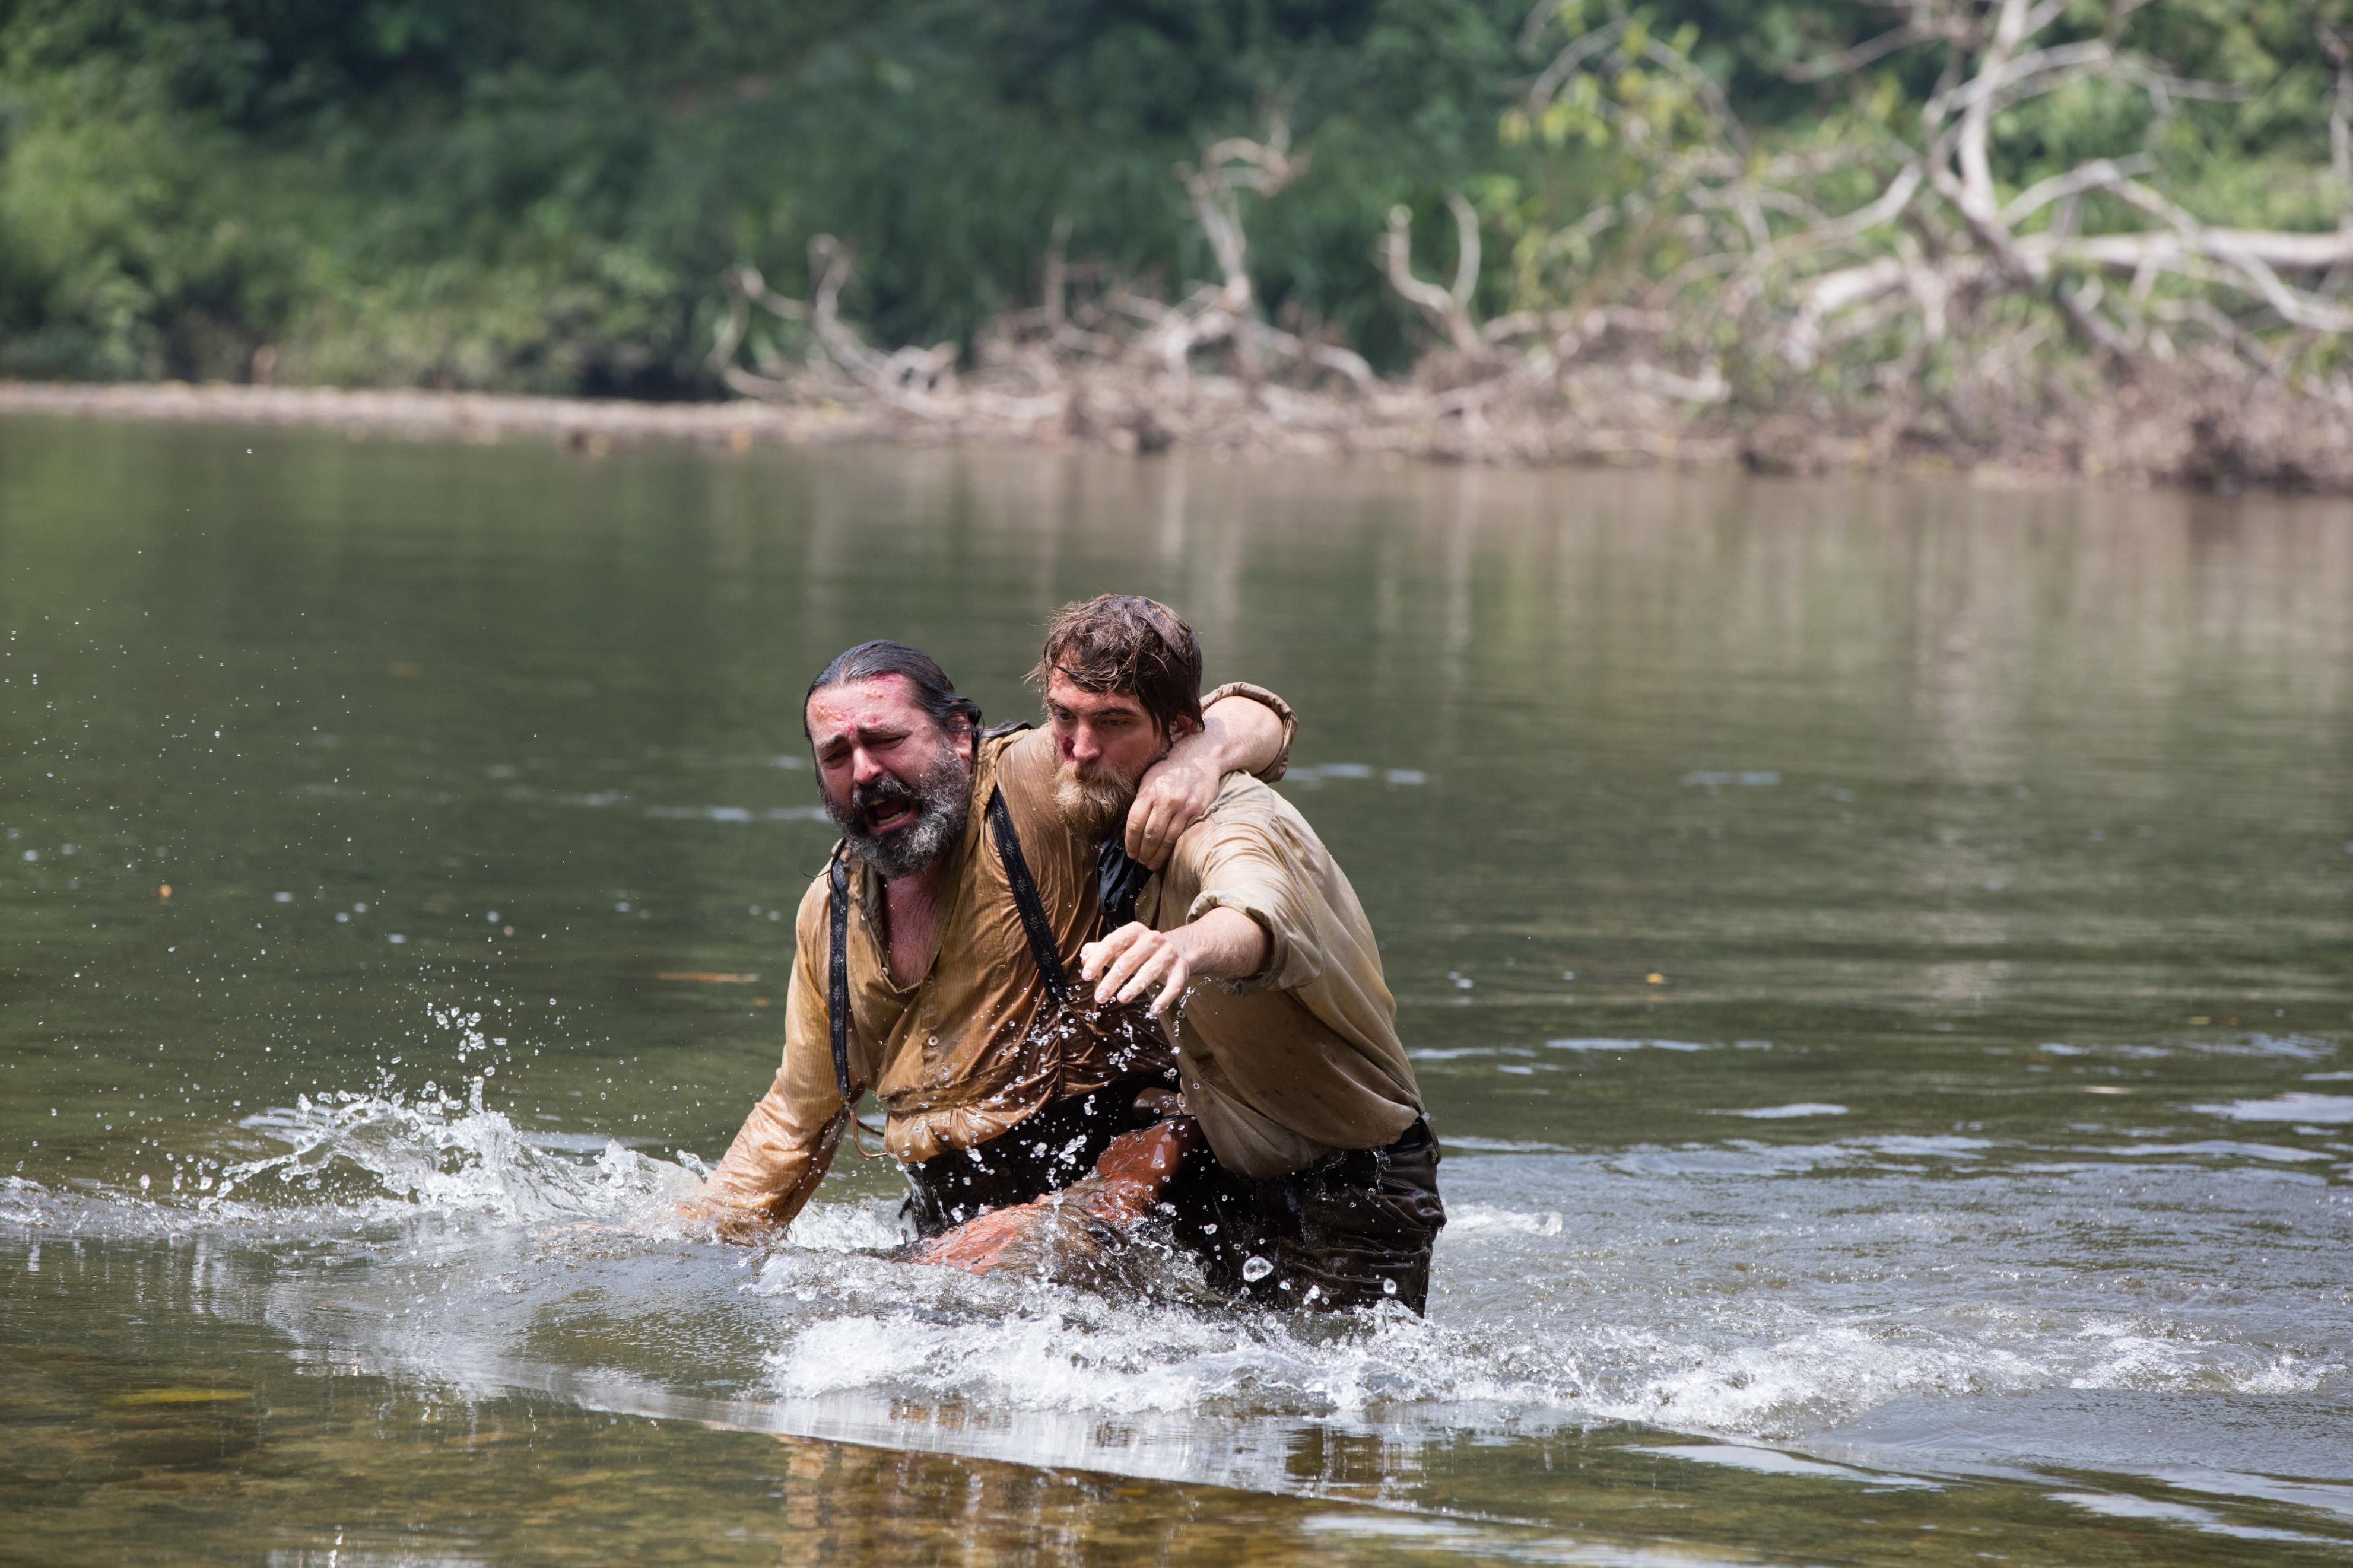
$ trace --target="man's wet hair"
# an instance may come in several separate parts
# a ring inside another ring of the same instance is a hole
[[[919,705],[945,735],[956,733],[955,720],[961,718],[976,738],[981,726],[981,710],[976,702],[959,694],[938,662],[918,648],[889,639],[873,639],[856,646],[837,656],[809,686],[803,701],[804,738],[813,741],[807,716],[808,700],[820,691],[874,679],[894,676],[905,679]]]
[[[1202,721],[1200,696],[1202,657],[1192,627],[1166,605],[1138,595],[1107,595],[1065,605],[1050,623],[1040,659],[1027,679],[1042,693],[1057,672],[1084,691],[1132,695],[1166,734],[1181,720],[1196,727]]]

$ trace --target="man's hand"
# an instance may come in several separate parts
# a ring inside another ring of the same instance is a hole
[[[1253,917],[1231,908],[1214,908],[1199,920],[1168,932],[1156,931],[1138,921],[1124,925],[1081,950],[1082,976],[1097,983],[1094,996],[1098,1005],[1127,1002],[1155,987],[1158,994],[1148,1011],[1163,1016],[1195,979],[1237,980],[1258,974],[1267,964],[1271,944],[1265,931]]]
[[[1221,762],[1205,731],[1194,731],[1179,738],[1166,755],[1144,773],[1127,815],[1124,842],[1127,853],[1145,865],[1157,870],[1166,865],[1180,836],[1208,812],[1216,800],[1223,775]]]
[[[710,1229],[718,1240],[737,1245],[756,1246],[780,1241],[786,1228],[761,1210],[740,1206],[711,1194],[707,1186],[681,1203],[673,1212],[673,1220],[684,1226]]]
[[[1098,1005],[1126,1003],[1156,987],[1158,994],[1148,1008],[1153,1016],[1164,1016],[1182,995],[1192,976],[1189,959],[1171,934],[1161,932],[1134,921],[1081,949],[1082,976],[1097,983],[1093,997]]]
[[[1128,854],[1155,870],[1165,866],[1179,837],[1211,809],[1224,774],[1269,767],[1281,752],[1283,723],[1271,709],[1253,699],[1230,695],[1205,710],[1202,726],[1175,738],[1166,754],[1143,774],[1128,814],[1124,843]]]

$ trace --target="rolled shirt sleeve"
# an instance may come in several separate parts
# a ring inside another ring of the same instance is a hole
[[[1183,923],[1189,923],[1221,907],[1249,915],[1264,931],[1270,945],[1266,959],[1257,973],[1223,984],[1230,993],[1241,995],[1266,989],[1300,990],[1326,973],[1336,913],[1318,879],[1306,873],[1326,858],[1321,845],[1299,840],[1282,817],[1261,812],[1239,820],[1214,812],[1197,830],[1187,869],[1198,875],[1198,889],[1187,909]]]
[[[1254,775],[1269,784],[1279,781],[1285,773],[1297,726],[1296,713],[1282,697],[1269,689],[1249,682],[1234,681],[1219,686],[1202,697],[1202,707],[1205,710],[1218,701],[1229,698],[1242,698],[1261,702],[1275,713],[1282,724],[1281,749],[1272,763]]]

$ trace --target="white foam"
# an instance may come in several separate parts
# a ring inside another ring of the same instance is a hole
[[[1728,1115],[1755,1120],[1778,1120],[1846,1115],[1849,1111],[1845,1106],[1821,1102],[1799,1102],[1778,1106],[1718,1110],[1710,1114]]]
[[[1457,1206],[1449,1215],[1448,1233],[1455,1237],[1496,1231],[1550,1237],[1561,1235],[1564,1217],[1556,1211],[1536,1214],[1523,1213],[1470,1202]]]
[[[902,1238],[895,1219],[888,1213],[890,1206],[886,1201],[875,1203],[812,1203],[794,1220],[789,1232],[790,1245],[805,1250],[835,1253],[871,1253],[884,1251],[899,1244]]]
[[[1420,1401],[1560,1404],[1567,1389],[1529,1378],[1527,1365],[1476,1353],[1457,1335],[1397,1310],[1350,1327],[1276,1316],[1207,1316],[1177,1307],[1113,1303],[1082,1293],[997,1280],[974,1280],[949,1271],[904,1268],[895,1272],[934,1274],[940,1297],[922,1309],[875,1302],[791,1328],[766,1359],[771,1387],[786,1398],[807,1398],[857,1390],[955,1400],[998,1410],[1356,1416],[1377,1407]],[[764,1279],[756,1290],[800,1294],[780,1276]]]
[[[215,1212],[238,1197],[243,1207],[328,1205],[339,1212],[375,1218],[398,1208],[480,1214],[515,1223],[569,1219],[644,1224],[666,1215],[696,1184],[682,1166],[654,1159],[607,1138],[592,1159],[575,1158],[540,1145],[551,1140],[519,1133],[506,1115],[483,1104],[483,1080],[477,1078],[464,1101],[433,1091],[422,1096],[336,1093],[255,1114],[240,1124],[290,1144],[286,1153],[230,1164],[198,1208]]]

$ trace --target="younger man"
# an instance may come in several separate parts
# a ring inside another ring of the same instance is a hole
[[[1081,951],[1082,972],[1100,1005],[1145,1000],[1171,1019],[1186,1108],[1207,1141],[1160,1196],[1176,1207],[1177,1239],[1202,1258],[1215,1284],[1269,1305],[1330,1309],[1397,1300],[1419,1312],[1426,1307],[1431,1247],[1446,1219],[1435,1180],[1439,1154],[1400,1040],[1372,931],[1346,878],[1300,812],[1258,778],[1240,774],[1225,778],[1206,816],[1181,835],[1165,868],[1106,900],[1107,935]],[[1051,625],[1033,680],[1041,685],[1060,763],[1055,801],[1076,829],[1113,837],[1140,779],[1170,745],[1198,727],[1201,657],[1191,627],[1172,610],[1147,598],[1108,596],[1067,607]]]

